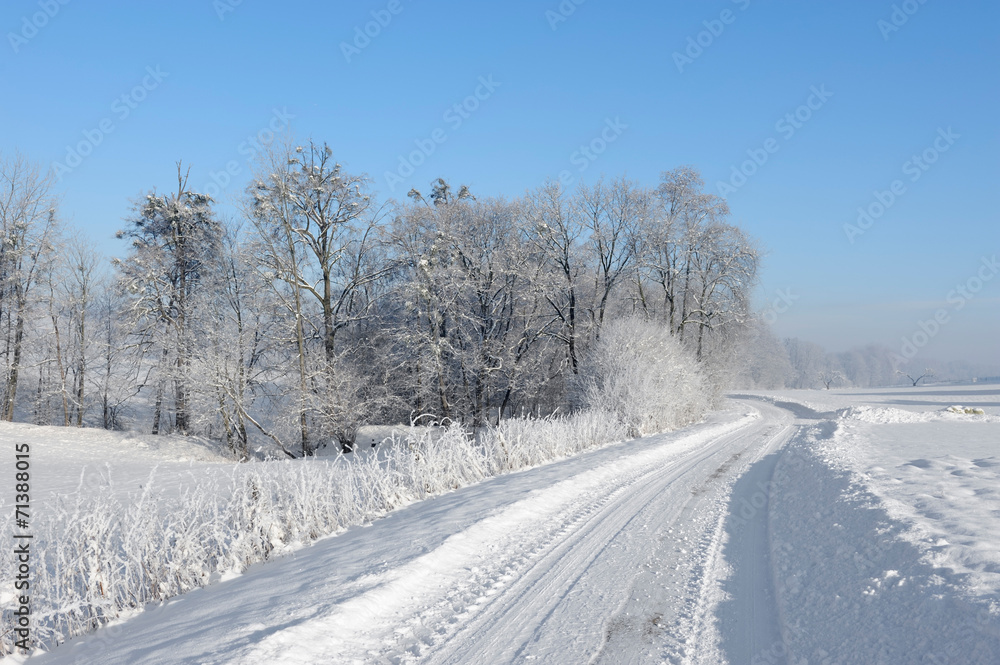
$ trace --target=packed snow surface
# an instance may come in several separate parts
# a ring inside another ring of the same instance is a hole
[[[27,660],[34,663],[659,663],[807,664],[1000,663],[1000,387],[979,385],[875,390],[793,391],[734,395],[729,408],[685,430],[619,443],[525,471],[507,474],[399,509],[366,526],[353,528],[238,576],[180,596]],[[198,448],[183,452],[188,462],[169,462],[155,446],[171,443],[104,440],[94,434],[20,426],[23,430],[0,429],[0,437],[35,437],[39,474],[49,464],[50,487],[68,489],[79,481],[80,469],[113,454],[118,476],[139,484],[154,463],[163,469],[157,482],[182,484],[227,466]]]

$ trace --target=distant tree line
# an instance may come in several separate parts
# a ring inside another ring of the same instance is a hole
[[[178,163],[176,184],[138,199],[118,237],[128,243],[125,256],[108,264],[88,240],[61,224],[50,178],[21,156],[0,160],[0,418],[38,423],[200,435],[224,442],[237,457],[249,458],[256,442],[268,442],[291,457],[312,455],[321,444],[352,450],[358,427],[366,423],[461,423],[477,428],[517,414],[545,415],[573,410],[582,402],[581,371],[607,323],[632,316],[654,324],[681,342],[717,394],[737,373],[738,356],[754,326],[750,302],[761,260],[754,241],[730,222],[726,201],[706,192],[699,173],[687,166],[664,172],[657,186],[647,187],[620,176],[568,191],[551,181],[517,198],[487,198],[438,178],[427,191],[411,190],[405,201],[378,201],[367,177],[347,172],[324,143],[278,145],[260,157],[234,219],[220,219],[210,196],[190,190],[185,169]]]
[[[778,339],[766,324],[756,321],[744,329],[743,344],[745,351],[737,365],[734,384],[744,388],[773,389],[785,388],[800,389],[825,389],[858,387],[915,386],[930,381],[968,380],[990,369],[959,361],[947,362],[920,357],[907,360],[891,349],[881,345],[871,344],[841,352],[828,352],[820,345],[796,338]]]

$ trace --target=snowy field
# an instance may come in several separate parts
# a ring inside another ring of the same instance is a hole
[[[209,586],[172,598],[29,660],[33,663],[659,663],[806,664],[1000,663],[1000,386],[763,392],[734,395],[729,408],[680,431],[617,443],[516,473],[508,473],[406,505],[367,525],[354,527]],[[232,466],[196,442],[16,425],[0,427],[0,438],[33,441],[33,467],[48,492],[73,491],[82,476],[98,483],[110,473],[123,488],[141,485],[155,466],[159,487],[191,488],[209,476],[232,474]]]
[[[802,405],[799,415],[816,422],[784,451],[778,467],[785,487],[771,497],[771,540],[776,589],[781,601],[784,638],[790,652],[818,663],[1000,663],[1000,387],[993,385],[758,393],[770,402]]]
[[[0,423],[0,439],[11,448],[18,443],[31,444],[32,498],[34,508],[44,513],[58,496],[71,496],[80,490],[87,492],[110,484],[123,495],[142,489],[152,475],[157,486],[173,496],[196,484],[206,475],[232,466],[232,461],[221,454],[217,448],[195,437],[156,436],[63,427],[42,427],[20,423]],[[7,479],[13,472],[13,454],[0,458],[0,471]]]
[[[976,595],[997,597],[1000,592],[1000,386],[931,387],[854,391],[816,391],[805,397],[792,393],[774,394],[778,398],[797,401],[824,412],[836,411],[837,429],[833,437],[816,446],[816,451],[831,467],[851,472],[853,481],[878,497],[880,505],[895,519],[907,524],[906,540],[928,551],[928,561],[936,567],[950,569],[963,576],[967,590]]]

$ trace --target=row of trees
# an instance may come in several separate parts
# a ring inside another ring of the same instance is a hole
[[[758,251],[741,230],[729,223],[726,202],[704,191],[699,173],[687,167],[663,173],[657,187],[647,188],[625,178],[605,179],[570,192],[551,182],[516,199],[482,198],[438,179],[426,194],[412,189],[406,201],[378,202],[366,178],[346,171],[325,144],[284,145],[261,157],[234,219],[219,219],[210,197],[189,189],[186,171],[178,164],[176,188],[139,199],[119,236],[129,242],[128,253],[110,269],[88,244],[60,229],[50,180],[22,158],[2,162],[3,207],[0,211],[0,329],[4,367],[1,417],[47,424],[84,425],[203,435],[226,442],[237,455],[248,457],[255,441],[268,441],[289,456],[309,455],[329,441],[351,450],[358,425],[368,422],[461,422],[477,428],[509,415],[562,412],[581,404],[587,356],[608,321],[634,315],[656,323],[682,343],[714,386],[730,373],[736,342],[751,320],[749,300],[757,279]]]
[[[817,344],[796,338],[790,338],[780,341],[765,327],[761,326],[752,334],[754,353],[745,355],[746,361],[741,382],[749,387],[769,389],[789,387],[788,388],[874,387],[899,384],[898,363],[888,348],[874,345],[839,353],[830,353]]]

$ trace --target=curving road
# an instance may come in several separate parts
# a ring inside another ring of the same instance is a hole
[[[291,557],[253,568],[241,577],[187,594],[124,623],[30,660],[34,663],[418,663],[747,663],[781,641],[770,570],[767,525],[767,486],[782,445],[796,432],[794,413],[762,402],[739,401],[737,409],[715,415],[707,422],[678,432],[615,445],[544,467],[498,478],[399,510],[373,524],[321,541]]]

